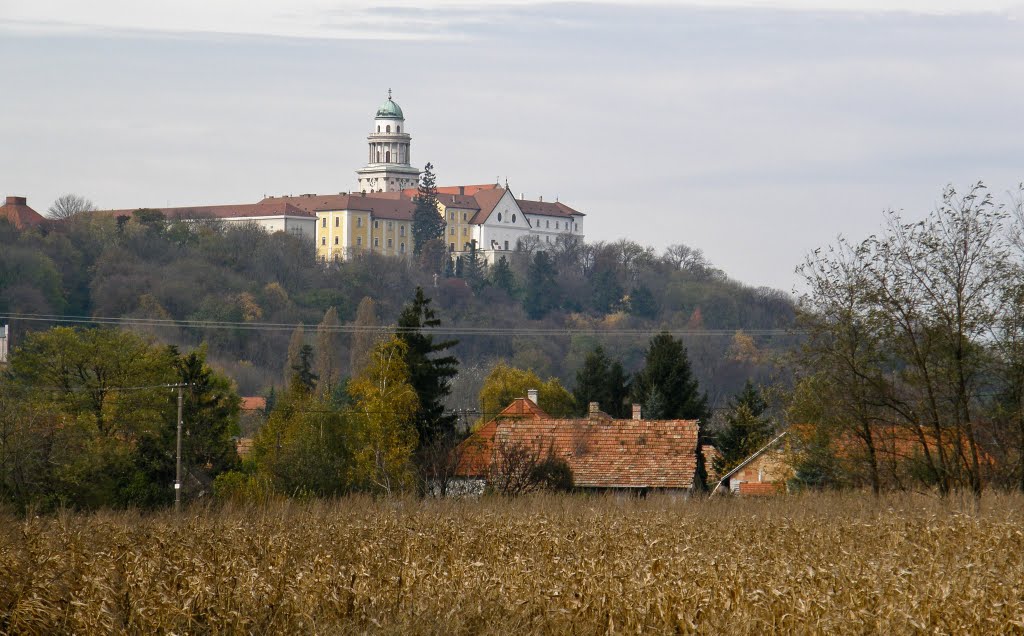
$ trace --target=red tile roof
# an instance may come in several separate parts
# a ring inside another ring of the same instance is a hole
[[[535,449],[540,454],[551,453],[567,462],[573,473],[575,486],[587,488],[653,488],[688,489],[693,486],[697,465],[696,453],[699,427],[697,420],[608,420],[552,419],[527,400],[517,400],[497,418],[480,429],[458,448],[462,451],[458,474],[469,477],[485,477],[495,458],[495,447],[502,444],[520,445]],[[519,417],[508,413],[509,409],[519,413]]]
[[[391,193],[321,195],[303,195],[295,197],[271,197],[263,200],[263,202],[283,200],[314,215],[319,211],[332,211],[349,210],[368,211],[378,218],[411,221],[415,207],[411,200],[402,196],[400,192]]]
[[[573,209],[559,202],[546,202],[517,199],[517,203],[524,214],[568,218],[575,216],[584,216],[586,215]]]
[[[266,200],[253,204],[237,204],[202,206],[188,206],[161,208],[146,208],[160,211],[167,219],[200,219],[249,218],[269,216],[285,216],[308,217],[316,216],[283,200]],[[132,216],[139,208],[97,211],[101,214],[117,216]]]
[[[479,210],[472,218],[470,222],[473,224],[483,224],[508,190],[504,188],[496,188],[498,189],[481,190],[474,195],[475,200],[479,206]]]
[[[33,227],[42,224],[46,219],[26,204],[28,203],[26,197],[7,196],[5,204],[0,207],[0,219],[5,219],[17,229],[23,229],[27,227]]]
[[[261,396],[246,396],[241,398],[241,409],[246,411],[265,410],[266,406],[266,398]]]

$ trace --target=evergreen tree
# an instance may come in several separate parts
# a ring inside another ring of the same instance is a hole
[[[505,290],[510,296],[514,295],[516,290],[515,278],[507,259],[503,254],[491,269],[490,276],[491,284],[498,288]]]
[[[450,382],[457,374],[458,360],[453,355],[437,356],[457,344],[457,340],[447,340],[435,343],[432,335],[424,334],[422,329],[436,327],[441,324],[430,304],[431,300],[425,297],[422,288],[417,287],[413,301],[405,307],[398,321],[398,337],[406,344],[405,360],[409,373],[409,379],[419,399],[415,423],[420,445],[430,444],[436,437],[452,430],[456,423],[456,415],[445,413],[444,399],[450,392]]]
[[[592,289],[591,294],[591,304],[594,310],[602,314],[612,313],[618,309],[621,303],[624,292],[622,287],[618,282],[615,271],[608,269],[604,269],[595,273],[591,280]]]
[[[622,366],[618,361],[612,362],[605,353],[602,347],[598,346],[585,358],[583,365],[576,375],[576,385],[573,392],[577,407],[577,413],[586,414],[590,402],[598,402],[602,410],[616,418],[628,417],[630,410],[626,403],[629,395],[628,378]]]
[[[414,198],[415,209],[413,214],[412,229],[414,244],[414,254],[419,255],[426,243],[435,239],[440,239],[443,235],[446,223],[439,213],[437,197],[436,182],[432,164],[427,162],[422,173],[417,195]]]
[[[464,278],[464,262],[462,256],[458,256],[455,258],[454,275],[455,278]]]
[[[303,391],[311,393],[315,390],[319,376],[313,372],[313,348],[309,345],[304,343],[299,350],[298,361],[293,367],[292,384]]]
[[[743,389],[731,399],[728,411],[725,416],[725,426],[716,436],[716,447],[721,453],[721,457],[716,459],[715,467],[719,474],[723,474],[751,455],[769,441],[774,431],[772,421],[765,414],[768,406],[759,389],[748,379]]]
[[[650,289],[646,286],[642,284],[630,292],[629,305],[629,312],[633,315],[643,318],[652,319],[656,317],[658,313],[658,306],[654,296]]]
[[[708,414],[706,394],[700,392],[698,383],[689,364],[686,349],[681,341],[665,332],[652,338],[645,357],[645,367],[635,375],[632,391],[634,401],[642,404],[646,419],[693,419],[706,420]]]
[[[463,260],[463,276],[474,292],[479,292],[488,282],[486,275],[486,264],[480,255],[477,246],[475,238],[470,244],[470,248]]]
[[[546,252],[541,251],[535,254],[527,273],[526,290],[523,301],[524,309],[529,317],[536,320],[544,317],[558,306],[559,289],[557,282],[557,270]]]

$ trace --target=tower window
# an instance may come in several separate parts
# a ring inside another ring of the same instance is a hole
[[[397,127],[396,125],[396,132],[399,133],[401,132],[401,128],[399,124]]]
[[[389,133],[391,132],[391,126],[389,125],[387,126],[386,127],[386,132]]]
[[[390,150],[385,152],[385,162],[390,164],[391,160],[391,154]]]
[[[378,124],[377,128],[377,132],[380,133],[380,127]]]

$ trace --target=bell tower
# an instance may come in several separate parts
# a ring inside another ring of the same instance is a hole
[[[402,109],[393,101],[390,88],[387,100],[378,108],[374,120],[373,128],[367,138],[369,148],[368,163],[364,168],[357,170],[360,191],[365,193],[398,191],[418,187],[420,171],[411,165],[410,148],[411,137],[405,129],[405,121]]]

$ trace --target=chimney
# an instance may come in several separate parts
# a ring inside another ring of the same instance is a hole
[[[538,404],[539,397],[539,393],[537,389],[528,389],[527,394],[528,399],[534,403],[534,404]]]
[[[600,413],[600,406],[598,402],[590,402],[588,411],[591,417],[595,416]]]
[[[543,202],[543,196],[541,195],[538,200],[540,201],[538,202]]]
[[[642,404],[633,403],[632,406],[632,420],[642,420]]]
[[[465,186],[459,186],[459,195],[465,195]]]
[[[6,196],[6,204],[11,205],[20,205],[22,206],[27,205],[27,197],[11,196]]]

